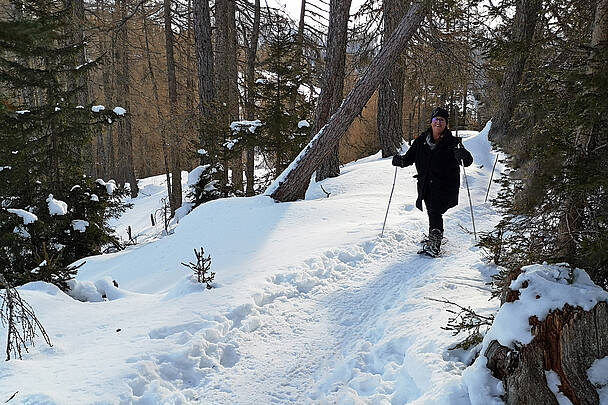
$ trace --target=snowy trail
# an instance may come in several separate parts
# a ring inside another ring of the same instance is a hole
[[[429,338],[442,332],[435,316],[441,315],[441,306],[428,300],[429,284],[436,284],[437,298],[442,298],[447,292],[467,287],[489,291],[479,278],[464,279],[443,274],[445,266],[459,262],[465,267],[475,261],[466,250],[457,254],[451,253],[434,260],[415,255],[421,235],[390,230],[383,239],[377,238],[361,245],[328,251],[322,257],[308,260],[304,269],[275,277],[274,283],[282,293],[268,289],[257,299],[256,314],[262,326],[250,332],[234,329],[225,341],[237,341],[240,353],[239,363],[229,371],[209,377],[207,386],[199,393],[208,403],[269,404],[348,403],[348,398],[371,403],[417,403],[430,403],[434,396],[442,404],[448,398],[466,403],[466,392],[462,386],[451,386],[447,392],[434,392],[426,377],[438,371],[408,366],[405,362],[409,348],[416,352],[415,341],[425,328]],[[386,328],[382,314],[388,317],[426,309],[435,313],[426,319],[415,316],[406,317],[405,329],[412,329],[409,334]],[[439,358],[449,378],[457,378],[465,365],[457,359],[444,359],[440,352]],[[326,281],[317,285],[308,293],[305,285],[315,284],[309,277],[314,273],[327,275]],[[468,235],[452,235],[459,245],[471,242]],[[428,351],[436,354],[438,348],[431,344]],[[454,250],[453,241],[446,249]]]

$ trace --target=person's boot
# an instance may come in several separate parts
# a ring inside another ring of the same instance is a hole
[[[443,234],[442,230],[436,229],[432,229],[429,233],[429,241],[427,247],[427,251],[433,256],[439,256],[440,250]]]

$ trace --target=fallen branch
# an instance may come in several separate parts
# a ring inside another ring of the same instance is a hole
[[[4,292],[0,291],[0,297],[2,301],[0,308],[0,320],[3,326],[7,327],[7,331],[6,361],[10,360],[12,354],[22,360],[22,350],[28,351],[28,346],[34,346],[34,340],[37,335],[37,330],[39,331],[47,344],[52,347],[50,339],[44,328],[36,316],[31,306],[21,298],[18,292],[6,279],[1,273],[0,276],[0,284],[5,287]]]

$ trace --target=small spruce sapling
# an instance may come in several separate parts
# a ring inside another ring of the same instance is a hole
[[[212,283],[216,272],[210,272],[211,263],[211,259],[209,254],[205,259],[204,254],[204,250],[201,246],[200,252],[194,249],[195,256],[197,260],[196,264],[191,262],[187,263],[181,263],[182,265],[188,267],[196,274],[198,283],[205,283],[208,290],[212,288],[211,282]]]

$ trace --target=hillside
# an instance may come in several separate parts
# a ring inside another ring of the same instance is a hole
[[[469,404],[468,388],[461,376],[473,354],[447,349],[463,338],[442,329],[450,316],[443,304],[427,298],[446,298],[485,314],[497,309],[486,284],[495,269],[485,263],[473,237],[469,206],[463,178],[459,206],[446,213],[446,245],[442,256],[433,260],[415,254],[427,228],[426,213],[416,210],[414,168],[399,169],[384,236],[380,235],[394,174],[390,160],[375,155],[344,166],[341,176],[322,183],[330,198],[313,182],[304,201],[277,204],[265,196],[216,200],[197,208],[179,222],[170,235],[161,236],[162,225],[150,226],[149,218],[163,194],[162,176],[142,180],[134,208],[115,223],[121,233],[130,224],[140,243],[120,252],[85,259],[73,289],[91,302],[76,301],[49,284],[32,283],[19,288],[22,295],[31,303],[50,336],[54,347],[46,347],[41,340],[21,361],[6,362],[0,371],[0,400],[5,400],[18,391],[11,403],[44,404],[271,404],[335,403],[346,404]],[[484,199],[495,155],[483,133],[468,133],[464,143],[476,160],[467,171],[477,230],[490,230],[499,217]],[[193,250],[202,248],[211,257],[215,280],[211,291],[194,282],[190,271],[179,263],[195,260]],[[4,345],[5,331],[0,329],[0,344]]]

